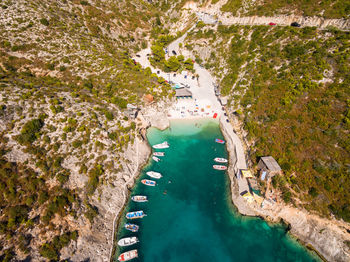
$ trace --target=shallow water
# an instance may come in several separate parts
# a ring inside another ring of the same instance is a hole
[[[116,257],[122,252],[137,248],[139,252],[139,258],[132,261],[158,261],[171,262],[186,261],[190,262],[203,261],[320,261],[317,257],[286,234],[285,229],[282,225],[269,225],[264,221],[258,218],[249,218],[239,215],[230,201],[229,180],[225,172],[212,169],[214,157],[227,157],[225,146],[214,142],[215,137],[223,139],[217,122],[200,120],[202,121],[173,121],[169,130],[161,131],[153,128],[148,131],[148,138],[151,145],[166,141],[170,142],[170,148],[161,150],[166,154],[159,163],[152,161],[145,167],[134,188],[131,195],[141,194],[149,197],[149,203],[135,203],[130,200],[122,216],[127,212],[139,210],[144,210],[147,216],[130,222],[140,225],[140,231],[134,234],[122,228],[127,219],[121,219],[118,234],[118,239],[129,236],[137,236],[141,242],[136,245],[117,249]],[[161,172],[164,177],[158,180],[147,177],[144,173],[150,170]],[[139,181],[146,178],[158,181],[156,187],[147,187]]]

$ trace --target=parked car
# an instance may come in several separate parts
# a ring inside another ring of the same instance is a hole
[[[301,24],[300,24],[296,22],[292,22],[291,25],[291,26],[296,27],[301,27]]]
[[[175,50],[172,50],[172,54],[174,55],[178,55],[177,54]]]
[[[226,122],[229,123],[229,119],[226,119]]]
[[[174,72],[173,77],[176,77],[176,74]]]
[[[272,26],[276,25],[276,23],[272,22],[270,22],[269,25]]]
[[[195,78],[195,76],[192,76],[192,80],[196,79]]]
[[[136,54],[136,57],[140,57],[140,55],[138,54]]]

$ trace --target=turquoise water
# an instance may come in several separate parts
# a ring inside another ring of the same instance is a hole
[[[133,190],[131,195],[141,194],[149,197],[149,203],[135,203],[130,200],[123,214],[130,211],[144,210],[147,216],[131,222],[140,225],[140,231],[134,234],[122,228],[127,219],[121,219],[118,235],[118,239],[129,236],[137,236],[141,242],[131,247],[118,248],[116,257],[122,252],[137,248],[139,252],[139,258],[132,261],[158,262],[232,261],[317,261],[320,260],[287,235],[283,226],[279,225],[271,226],[261,219],[242,217],[235,211],[230,199],[229,180],[225,172],[212,169],[214,157],[227,157],[225,146],[214,142],[215,138],[223,138],[217,122],[203,121],[191,122],[179,121],[171,123],[171,128],[164,131],[149,129],[148,138],[151,145],[166,141],[170,142],[170,148],[161,150],[167,153],[158,164],[152,160],[144,169]],[[140,183],[140,179],[149,178],[144,173],[150,170],[161,172],[163,176],[157,183],[157,187],[149,187]]]

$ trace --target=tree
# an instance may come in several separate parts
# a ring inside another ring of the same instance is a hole
[[[57,252],[52,245],[50,245],[47,243],[44,243],[40,249],[40,253],[42,256],[51,260],[58,260],[58,254]]]
[[[160,62],[164,60],[165,58],[165,52],[163,48],[163,47],[158,44],[156,44],[151,47],[151,48],[153,56],[154,61],[156,62]]]
[[[194,70],[193,69],[194,64],[193,63],[192,59],[188,58],[184,63],[185,68],[190,71]]]
[[[180,62],[178,60],[176,56],[172,56],[166,61],[165,65],[166,67],[166,71],[170,72],[174,72],[178,71],[178,70],[180,67]]]
[[[177,57],[178,61],[182,63],[184,60],[184,56],[182,55],[178,55]]]
[[[49,21],[45,18],[43,18],[39,20],[42,25],[48,26],[49,25]]]

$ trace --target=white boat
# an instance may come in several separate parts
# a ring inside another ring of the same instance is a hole
[[[158,149],[162,149],[169,148],[169,145],[167,141],[164,142],[159,144],[154,145],[153,148]]]
[[[118,241],[118,245],[124,247],[124,246],[128,246],[138,243],[139,241],[137,237],[125,237],[127,238],[123,238]]]
[[[220,163],[227,163],[228,161],[228,160],[224,158],[220,158],[218,157],[213,159],[215,160],[213,161]]]
[[[146,202],[148,201],[147,196],[137,195],[133,196],[130,198],[135,202]]]
[[[147,175],[151,177],[156,179],[160,179],[162,177],[161,173],[153,171],[149,171],[145,173],[147,174]]]
[[[159,162],[160,160],[161,159],[155,156],[152,156],[152,158],[154,161]]]
[[[118,258],[119,261],[127,261],[138,257],[138,253],[136,249],[126,252],[122,253]]]
[[[130,212],[127,213],[126,216],[127,219],[135,219],[142,218],[147,215],[141,210],[140,211]]]
[[[163,156],[166,154],[163,152],[155,152],[154,151],[153,156],[161,157],[159,156]]]
[[[152,180],[144,179],[140,181],[142,182],[140,183],[142,183],[148,186],[156,186],[156,182]]]
[[[226,166],[220,165],[213,165],[213,168],[217,170],[225,170],[228,168]]]
[[[226,166],[220,165],[213,165],[213,168],[217,170],[225,170],[228,168]]]

